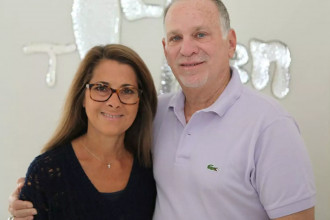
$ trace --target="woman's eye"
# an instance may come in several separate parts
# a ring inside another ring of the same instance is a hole
[[[108,91],[108,87],[103,85],[97,85],[96,87],[95,85],[95,90],[99,92],[107,92]]]
[[[130,88],[123,88],[121,91],[122,94],[127,94],[125,95],[131,94],[135,94],[135,90]]]

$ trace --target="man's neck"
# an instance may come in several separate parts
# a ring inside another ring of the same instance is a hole
[[[202,87],[198,88],[184,88],[183,90],[185,97],[184,113],[185,113],[186,122],[188,122],[193,114],[197,111],[204,109],[212,105],[220,96],[225,89],[229,82],[231,77],[231,74],[226,75],[228,76],[223,77],[220,81],[221,82],[216,84],[212,82],[213,86],[206,85]]]

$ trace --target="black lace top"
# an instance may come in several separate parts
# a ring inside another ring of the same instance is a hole
[[[67,219],[71,220],[76,219],[89,219],[136,220],[141,219],[145,220],[152,219],[155,203],[156,192],[154,179],[151,168],[145,168],[140,166],[135,158],[129,180],[126,188],[122,191],[111,194],[107,193],[100,193],[92,184],[83,170],[74,152],[71,143],[63,146],[47,152],[35,158],[31,164],[27,172],[25,184],[20,195],[20,199],[32,201],[38,212],[34,219]]]

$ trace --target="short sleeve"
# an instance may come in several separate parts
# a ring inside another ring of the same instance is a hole
[[[275,120],[265,128],[258,138],[255,156],[256,167],[255,182],[257,190],[259,194],[260,200],[264,207],[270,218],[277,218],[310,208],[315,205],[315,186],[313,173],[307,150],[305,146],[297,125],[291,117],[282,117]]]

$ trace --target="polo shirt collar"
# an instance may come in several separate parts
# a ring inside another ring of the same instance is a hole
[[[220,96],[212,105],[205,109],[200,110],[200,111],[205,112],[213,112],[217,114],[221,117],[225,114],[228,109],[239,99],[242,93],[243,86],[238,72],[236,68],[232,67],[231,68],[231,74],[232,72],[231,78],[228,84]],[[179,118],[184,117],[184,105],[185,97],[181,89],[180,91],[175,94],[171,99],[168,107],[172,107],[173,108],[175,113]]]

